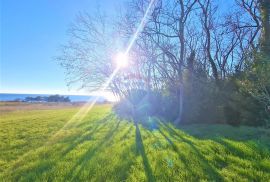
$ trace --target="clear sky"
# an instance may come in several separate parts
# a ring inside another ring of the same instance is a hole
[[[81,11],[85,11],[90,13],[94,12],[98,6],[107,13],[113,13],[124,0],[52,0],[0,0],[1,12],[1,21],[0,33],[1,37],[0,58],[1,63],[0,68],[0,93],[6,92],[13,93],[68,93],[68,88],[66,87],[64,71],[56,62],[53,57],[60,55],[59,48],[61,44],[65,44],[68,38],[66,32],[70,23],[74,20],[76,15]],[[76,92],[75,88],[69,92]]]
[[[76,14],[82,11],[93,13],[98,6],[109,15],[114,13],[118,6],[122,4],[125,0],[0,0],[0,4],[1,8],[0,12],[0,33],[1,37],[0,54],[0,92],[19,93],[68,93],[68,88],[66,87],[64,71],[56,62],[53,57],[60,55],[59,48],[61,44],[65,44],[68,38],[66,32],[70,24],[75,18]],[[224,10],[229,1],[225,0],[220,0]],[[71,92],[76,92],[76,90],[71,90]]]

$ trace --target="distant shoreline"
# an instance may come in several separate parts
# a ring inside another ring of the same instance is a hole
[[[57,95],[62,96],[69,97],[70,101],[73,102],[87,102],[92,101],[98,97],[99,97],[97,101],[98,102],[103,102],[107,101],[104,97],[100,96],[88,95],[77,95],[53,94],[28,94],[10,93],[0,93],[0,102],[6,102],[15,101],[17,98],[18,102],[19,100],[23,100],[27,97],[35,97],[39,96],[43,97],[53,95]]]

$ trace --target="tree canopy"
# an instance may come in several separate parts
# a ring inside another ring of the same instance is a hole
[[[166,117],[177,123],[205,122],[220,123],[260,125],[268,125],[270,116],[269,105],[270,81],[270,55],[270,27],[269,22],[270,2],[266,0],[235,0],[230,10],[224,11],[219,3],[213,0],[176,0],[170,1],[158,0],[154,1],[142,0],[131,0],[126,5],[124,12],[119,12],[117,18],[112,19],[99,12],[92,15],[85,13],[79,14],[69,30],[70,41],[63,46],[62,53],[58,60],[67,72],[68,83],[80,82],[81,87],[97,90],[106,80],[111,79],[107,89],[114,93],[121,101],[118,105],[118,109],[130,109],[133,116],[138,115],[142,118],[152,115]],[[115,55],[121,51],[126,53],[130,59],[127,67],[119,69],[115,63]],[[117,68],[117,73],[112,79],[111,76]]]

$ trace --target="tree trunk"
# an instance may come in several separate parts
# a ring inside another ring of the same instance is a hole
[[[184,34],[185,33],[184,28],[185,23],[184,20],[184,5],[182,0],[180,1],[181,7],[181,15],[179,21],[179,33],[180,49],[180,58],[178,64],[178,69],[179,85],[179,90],[178,97],[179,101],[178,108],[178,116],[176,120],[174,122],[175,124],[179,124],[182,120],[183,104],[183,88],[182,84],[183,82],[182,67],[184,59],[184,45],[185,47]]]
[[[261,8],[262,26],[262,32],[261,41],[262,51],[267,54],[270,55],[270,1],[268,0],[261,0]]]
[[[174,124],[178,124],[182,121],[183,109],[183,101],[184,91],[183,86],[184,85],[180,84],[178,96],[179,101],[178,108],[178,116],[176,120],[175,119]]]

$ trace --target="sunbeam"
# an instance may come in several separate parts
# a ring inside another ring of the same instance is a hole
[[[136,31],[132,37],[127,48],[125,52],[125,55],[129,55],[128,54],[133,45],[139,34],[143,29],[146,23],[147,18],[149,15],[151,9],[152,11],[152,7],[153,5],[155,0],[151,0],[141,21],[137,29],[136,30]]]
[[[128,54],[138,36],[140,32],[141,32],[145,25],[147,17],[149,16],[150,10],[151,10],[155,0],[151,0],[141,21],[136,31],[132,37],[126,50],[124,54],[127,57]],[[79,121],[83,119],[86,115],[93,107],[99,98],[100,97],[96,97],[96,99],[92,101],[86,103],[72,118],[68,121],[66,125],[74,121]],[[103,91],[107,88],[111,81],[121,68],[121,67],[122,66],[118,65],[107,81],[103,85],[99,91]]]
[[[65,125],[60,129],[51,137],[51,141],[55,141],[54,140],[62,131],[71,126],[78,125],[80,121],[84,118],[93,107],[96,103],[100,97],[101,96],[97,96],[95,99],[90,101],[90,100],[86,102],[74,116],[68,121],[67,121]],[[108,86],[109,85],[111,81],[117,73],[119,71],[120,67],[117,67],[114,71],[110,76],[108,79],[102,86],[99,90],[101,92],[105,91]],[[49,143],[50,141],[46,142]]]
[[[90,100],[85,103],[80,109],[70,120],[66,122],[66,124],[53,135],[51,139],[53,140],[53,139],[57,138],[58,134],[65,129],[70,126],[77,125],[88,113],[93,107],[96,103],[100,97],[98,95],[94,100],[90,101]],[[152,7],[154,3],[155,0],[151,0],[141,21],[136,31],[130,40],[126,50],[123,55],[125,57],[127,57],[133,45],[139,34],[143,29],[146,23],[147,18],[152,9]],[[98,91],[99,92],[105,91],[111,82],[112,80],[122,67],[121,64],[118,64],[117,66],[106,82],[104,83]]]
[[[82,107],[66,124],[67,126],[69,123],[73,123],[74,121],[79,122],[83,119],[86,115],[93,107],[100,97],[101,96],[97,96],[94,100],[90,101],[90,100],[84,105]],[[107,88],[112,80],[119,70],[121,68],[117,67],[107,80],[98,91],[100,92],[104,92]],[[65,127],[64,125],[63,129]]]

